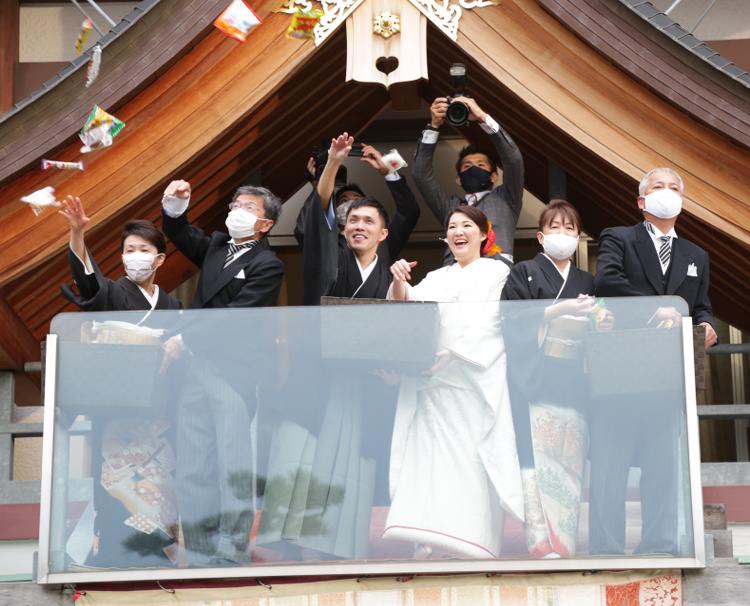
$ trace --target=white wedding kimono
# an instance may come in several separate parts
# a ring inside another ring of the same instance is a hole
[[[430,377],[405,376],[401,384],[391,453],[390,480],[391,504],[383,537],[423,544],[442,552],[461,557],[494,558],[500,555],[505,510],[523,520],[523,496],[506,377],[506,358],[500,328],[500,294],[510,271],[505,263],[496,260],[481,258],[462,268],[458,263],[429,273],[421,283],[408,289],[408,300],[441,302],[439,349],[451,352],[452,362]]]

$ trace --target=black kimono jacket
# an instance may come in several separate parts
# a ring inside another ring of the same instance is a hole
[[[363,284],[354,254],[347,246],[336,227],[329,228],[321,202],[315,189],[304,204],[310,207],[306,219],[303,249],[304,305],[318,305],[322,296],[329,296],[385,299],[391,281],[390,266],[406,243],[418,220],[420,212],[416,199],[403,176],[397,181],[386,181],[396,204],[396,212],[388,225],[389,235],[378,247],[376,266]]]
[[[542,325],[544,310],[547,305],[540,303],[527,306],[517,304],[508,306],[503,314],[503,331],[508,357],[508,375],[511,398],[521,398],[527,402],[541,401],[556,402],[562,405],[576,405],[587,396],[581,392],[583,381],[581,375],[583,371],[582,360],[571,360],[545,356],[538,342],[538,328]],[[594,279],[592,274],[581,270],[571,264],[567,280],[563,287],[563,278],[552,262],[540,252],[534,259],[517,263],[512,268],[500,298],[505,301],[522,300],[546,300],[550,306],[554,299],[575,299],[579,294],[594,295]]]
[[[80,292],[77,296],[68,285],[61,285],[62,293],[67,300],[75,304],[84,311],[128,311],[147,310],[151,309],[151,305],[137,285],[125,276],[116,280],[112,280],[104,276],[91,255],[87,251],[94,273],[87,275],[81,262],[69,247],[68,252],[69,264],[74,281]],[[159,288],[157,303],[155,308],[160,310],[169,309],[181,309],[182,305],[178,300],[168,295],[163,289]]]

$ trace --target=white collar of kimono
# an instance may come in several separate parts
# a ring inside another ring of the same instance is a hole
[[[568,281],[567,280],[570,270],[571,264],[571,260],[568,260],[567,264],[563,270],[559,269],[554,260],[545,253],[542,253],[550,262],[562,277],[564,281]]]
[[[355,255],[355,259],[361,276],[362,284],[366,281],[376,266],[378,259],[377,253],[372,262],[365,268],[362,267],[358,258]]]

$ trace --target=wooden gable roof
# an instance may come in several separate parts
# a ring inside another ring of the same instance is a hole
[[[383,87],[345,82],[345,37],[341,29],[319,48],[284,37],[290,16],[271,12],[272,2],[255,7],[264,21],[242,46],[205,26],[148,85],[121,100],[114,113],[128,124],[110,148],[84,156],[88,168],[82,173],[42,173],[37,167],[38,158],[56,149],[55,159],[78,159],[80,144],[72,131],[51,147],[25,148],[26,162],[5,173],[6,163],[0,165],[0,200],[0,315],[11,330],[0,332],[0,363],[14,365],[39,357],[33,346],[47,332],[50,319],[65,308],[58,286],[69,279],[64,253],[67,243],[67,223],[53,212],[36,219],[17,198],[46,185],[55,185],[58,195],[80,194],[93,220],[87,239],[105,273],[119,275],[120,226],[128,217],[158,220],[160,193],[171,178],[187,178],[194,185],[191,219],[205,228],[218,225],[226,210],[224,203],[238,185],[254,176],[284,198],[301,185],[301,169],[310,145],[343,129],[359,134],[390,101]],[[447,75],[450,62],[464,60],[469,66],[469,90],[486,110],[504,124],[522,148],[527,166],[527,187],[547,199],[545,174],[551,160],[568,173],[568,198],[581,209],[588,231],[596,235],[605,226],[637,222],[635,194],[639,177],[657,164],[673,166],[684,175],[687,187],[685,214],[678,225],[679,232],[705,247],[712,255],[712,296],[718,315],[740,326],[749,327],[744,310],[750,308],[750,292],[740,284],[750,282],[750,209],[743,195],[749,175],[750,153],[739,137],[711,126],[624,71],[538,3],[504,0],[499,6],[464,12],[457,45],[431,26],[428,38],[429,83],[422,84],[425,99],[450,92]],[[196,270],[171,248],[158,280],[170,290]],[[71,91],[62,86],[49,92],[44,103],[64,106]],[[740,99],[731,105],[741,128],[749,121]],[[35,107],[33,103],[19,112],[19,119]],[[685,65],[682,79],[696,75]],[[14,158],[12,144],[6,157]],[[6,126],[0,123],[0,140]]]

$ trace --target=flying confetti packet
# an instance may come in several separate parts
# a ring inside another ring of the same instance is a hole
[[[242,0],[233,0],[232,2],[214,22],[215,26],[227,35],[241,42],[245,42],[249,34],[255,27],[261,23],[260,19],[246,3]]]
[[[82,171],[84,170],[84,166],[83,162],[70,162],[50,160],[46,159],[41,159],[41,166],[42,170],[47,170],[53,168],[64,170],[75,170]]]
[[[96,149],[110,146],[114,137],[125,127],[125,123],[107,113],[99,106],[94,106],[78,136],[85,145],[80,149],[81,153],[87,153]]]
[[[86,76],[85,87],[88,88],[94,83],[98,76],[101,63],[102,51],[101,46],[97,44],[92,49],[91,57],[87,66],[87,71]]]
[[[48,209],[61,206],[60,202],[56,200],[53,187],[49,186],[21,198],[21,201],[29,205],[36,216],[38,216]]]
[[[88,37],[90,33],[93,28],[93,24],[90,19],[85,19],[82,23],[81,30],[76,41],[75,46],[76,54],[79,55],[81,54],[86,43]]]
[[[314,29],[317,24],[324,13],[320,9],[315,9],[308,12],[299,10],[292,15],[291,23],[286,32],[286,37],[292,39],[314,39]]]

